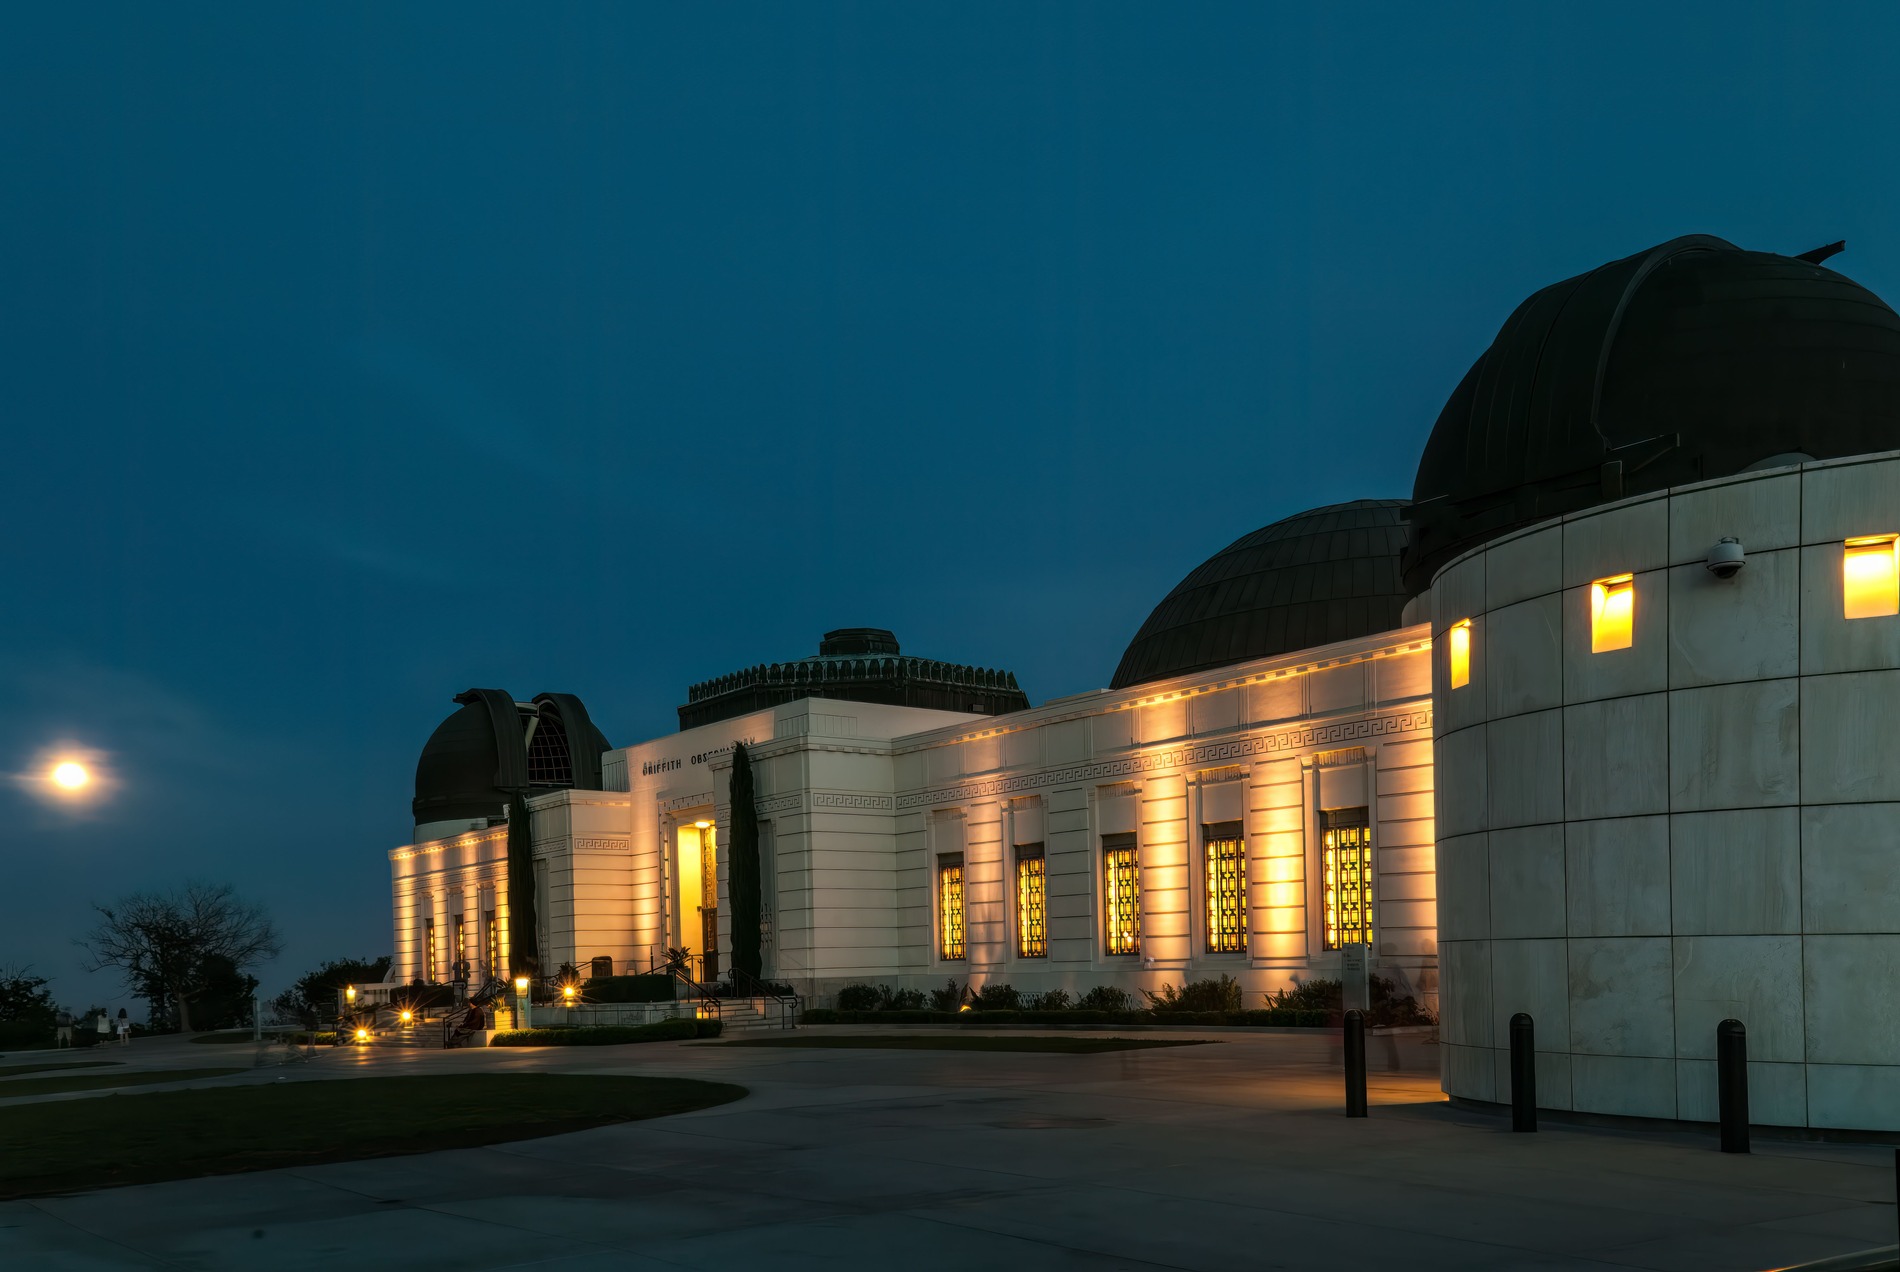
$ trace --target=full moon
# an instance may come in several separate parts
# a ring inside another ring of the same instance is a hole
[[[91,776],[85,766],[75,761],[63,761],[53,767],[50,776],[53,783],[64,790],[76,791],[86,786],[91,781]]]

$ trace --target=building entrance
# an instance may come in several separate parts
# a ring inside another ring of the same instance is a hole
[[[679,881],[678,943],[692,955],[696,976],[705,983],[715,980],[720,975],[716,827],[710,820],[702,819],[679,827],[677,839],[676,877]]]

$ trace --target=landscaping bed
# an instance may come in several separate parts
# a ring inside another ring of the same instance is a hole
[[[502,1031],[495,1034],[489,1045],[503,1047],[612,1045],[718,1037],[723,1029],[721,1021],[676,1018],[639,1026],[575,1026]]]
[[[906,1036],[870,1035],[786,1035],[738,1040],[719,1046],[850,1049],[973,1051],[1025,1053],[1086,1054],[1154,1048],[1210,1045],[1207,1039],[1144,1039],[1017,1035],[994,1036],[976,1035],[928,1035]]]
[[[706,1108],[739,1099],[746,1090],[730,1084],[674,1079],[531,1073],[523,1074],[463,1074],[298,1081],[3,1107],[0,1111],[0,1199],[502,1143]]]
[[[1174,1012],[1134,1011],[1117,1013],[1071,1009],[1052,1011],[970,1010],[962,1011],[937,1011],[926,1009],[862,1011],[842,1011],[834,1009],[808,1009],[799,1016],[800,1025],[853,1025],[932,1024],[974,1028],[1019,1024],[1078,1027],[1175,1025],[1182,1026],[1244,1026],[1294,1028],[1324,1028],[1335,1022],[1325,1010],[1276,1009],[1224,1012]]]

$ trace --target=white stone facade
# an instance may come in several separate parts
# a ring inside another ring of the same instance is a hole
[[[1445,1090],[1477,1101],[1508,1100],[1507,1023],[1519,1011],[1536,1020],[1539,1101],[1551,1108],[1660,1118],[1715,1119],[1715,1025],[1729,1017],[1747,1025],[1753,1120],[1795,1126],[1900,1129],[1900,1009],[1887,990],[1900,966],[1900,670],[1900,617],[1845,618],[1842,565],[1846,539],[1900,532],[1900,455],[1884,454],[1745,474],[1606,505],[1502,537],[1447,564],[1427,594],[1436,650],[1438,876]],[[1633,574],[1634,628],[1629,648],[1591,653],[1591,582]],[[1703,559],[1723,536],[1741,540],[1747,564],[1734,579],[1716,579]],[[1451,688],[1448,627],[1469,621],[1469,684]]]
[[[918,988],[1006,981],[1025,991],[1115,985],[1132,990],[1229,973],[1250,995],[1338,972],[1321,923],[1318,822],[1325,811],[1365,807],[1374,872],[1374,969],[1431,1003],[1437,990],[1429,629],[1420,626],[1118,691],[1099,691],[1001,717],[808,699],[609,752],[603,768],[609,792],[557,791],[531,799],[541,945],[547,965],[612,957],[616,972],[651,968],[670,946],[701,947],[692,905],[696,822],[724,840],[733,742],[749,745],[762,833],[767,973],[821,1000],[858,980]],[[494,910],[507,941],[506,827],[493,827],[392,851],[398,977],[424,974],[426,917]],[[1209,952],[1204,826],[1242,825],[1246,930],[1242,949]],[[1103,839],[1132,834],[1139,860],[1140,952],[1114,955],[1105,950]],[[1024,957],[1011,862],[1029,844],[1041,844],[1046,864],[1046,955]],[[967,941],[963,959],[942,957],[937,871],[953,856],[964,864]],[[727,861],[716,851],[717,896],[725,896]],[[730,927],[720,926],[720,966],[730,958]],[[436,941],[453,941],[438,918]]]

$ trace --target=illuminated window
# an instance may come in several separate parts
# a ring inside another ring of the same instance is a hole
[[[1016,866],[1017,900],[1017,955],[1024,958],[1042,958],[1047,956],[1046,862],[1042,844],[1018,846]]]
[[[1468,685],[1470,677],[1470,659],[1471,625],[1470,620],[1461,620],[1450,628],[1447,634],[1448,640],[1450,688],[1456,689]]]
[[[425,945],[425,964],[424,979],[433,984],[437,979],[437,957],[435,924],[433,918],[425,919],[424,941]]]
[[[1322,812],[1324,948],[1337,949],[1346,944],[1372,944],[1373,865],[1366,808]]]
[[[1130,955],[1139,953],[1141,932],[1140,899],[1140,870],[1134,834],[1104,835],[1104,911],[1106,923],[1106,951],[1112,955]]]
[[[458,963],[467,957],[465,915],[457,914],[454,920],[454,941],[452,965]]]
[[[1884,535],[1849,539],[1845,541],[1843,563],[1844,614],[1847,619],[1900,615],[1900,537]]]
[[[1633,643],[1633,577],[1630,573],[1595,581],[1590,588],[1592,652],[1597,653],[1630,648]]]
[[[1206,877],[1207,927],[1207,949],[1211,952],[1245,952],[1247,942],[1245,846],[1238,821],[1204,826],[1203,835]]]
[[[485,915],[485,940],[484,961],[488,976],[499,976],[498,947],[498,925],[495,910],[486,910]]]
[[[938,888],[939,906],[940,958],[947,960],[960,960],[965,958],[965,916],[964,871],[961,857],[940,862]]]

